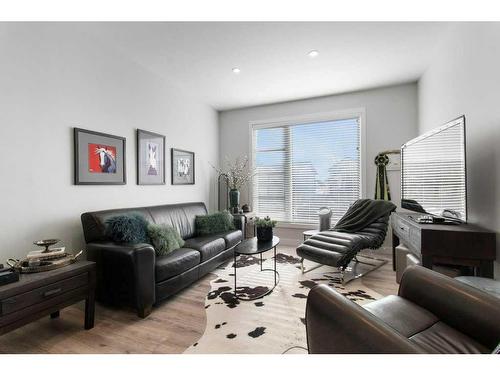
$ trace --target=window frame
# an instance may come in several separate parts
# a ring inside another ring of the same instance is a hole
[[[249,121],[249,162],[250,168],[254,168],[255,155],[254,150],[254,130],[311,123],[319,122],[345,120],[345,119],[358,118],[360,127],[359,148],[360,155],[359,159],[360,167],[360,197],[366,197],[366,111],[364,107],[350,109],[306,114],[261,120],[257,120]],[[284,228],[311,229],[318,226],[315,224],[308,224],[279,221],[278,226]],[[253,196],[253,179],[248,187],[249,193],[249,197],[252,207],[254,207]]]

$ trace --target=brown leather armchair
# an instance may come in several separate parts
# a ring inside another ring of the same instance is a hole
[[[388,296],[362,307],[344,297],[333,289],[325,285],[316,286],[309,293],[306,310],[306,322],[309,353],[344,353],[381,353],[491,353],[500,342],[500,299],[448,277],[422,267],[418,266],[408,268],[403,275],[397,296]]]

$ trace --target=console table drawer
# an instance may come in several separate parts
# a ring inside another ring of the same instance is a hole
[[[410,236],[410,226],[403,221],[398,218],[394,216],[392,216],[393,224],[392,226],[395,233],[403,240],[409,240]]]
[[[45,286],[44,286],[25,293],[19,294],[9,298],[4,299],[0,301],[0,316],[9,314],[30,306],[52,298],[77,288],[88,284],[88,273],[83,273]]]

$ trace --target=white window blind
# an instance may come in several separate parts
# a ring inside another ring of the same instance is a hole
[[[253,129],[253,164],[256,169],[256,175],[253,180],[253,201],[254,209],[259,216],[268,215],[279,221],[294,223],[318,223],[318,209],[325,206],[332,209],[332,225],[342,216],[353,202],[361,197],[360,128],[360,119],[356,117],[347,119],[275,126],[260,125]]]
[[[459,212],[462,220],[466,221],[466,187],[465,152],[465,129],[463,117],[452,123],[429,134],[424,135],[406,144],[403,148],[402,161],[403,159],[402,194],[403,199],[415,200],[428,212],[440,216],[445,209],[450,209]]]

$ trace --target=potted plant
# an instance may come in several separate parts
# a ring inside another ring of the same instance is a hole
[[[231,161],[226,157],[224,168],[219,168],[212,165],[213,168],[218,172],[219,176],[224,176],[230,189],[229,194],[230,207],[233,213],[238,210],[240,203],[240,193],[239,189],[251,179],[255,174],[254,170],[250,169],[248,165],[248,159],[246,156],[242,158],[238,157],[235,161]]]
[[[273,237],[273,229],[276,225],[277,221],[275,220],[271,220],[269,216],[266,217],[262,219],[257,217],[255,221],[255,225],[257,230],[257,239],[260,241],[271,241]]]

